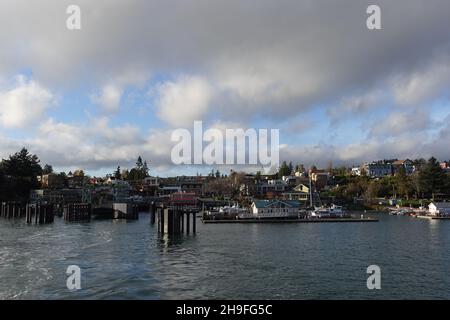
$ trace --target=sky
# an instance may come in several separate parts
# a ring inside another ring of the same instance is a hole
[[[355,165],[365,161],[389,158],[413,158],[434,156],[441,160],[450,160],[450,35],[449,28],[450,2],[446,0],[351,1],[313,0],[292,1],[242,0],[213,1],[205,0],[95,0],[2,0],[0,5],[0,156],[4,159],[24,146],[58,171],[82,169],[93,175],[112,173],[116,167],[131,168],[140,154],[148,163],[151,175],[159,176],[206,173],[212,169],[207,166],[174,165],[171,160],[171,133],[178,128],[192,129],[194,120],[202,120],[204,128],[259,128],[280,129],[280,159],[308,165],[326,166],[331,160],[334,165]],[[381,9],[382,30],[368,30],[366,7],[376,3]],[[73,3],[81,8],[81,30],[68,30],[66,8]],[[225,173],[234,166],[213,166]],[[252,171],[254,166],[242,169]]]

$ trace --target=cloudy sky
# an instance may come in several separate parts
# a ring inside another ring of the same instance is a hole
[[[450,34],[449,30],[450,2],[446,0],[351,1],[315,0],[292,1],[256,0],[199,1],[195,0],[95,0],[2,0],[0,6],[0,154],[3,158],[25,146],[59,170],[82,168],[93,174],[109,173],[118,165],[130,168],[139,154],[148,161],[153,175],[207,172],[210,168],[173,166],[170,159],[171,147],[170,134],[174,128],[192,128],[194,120],[203,120],[204,126],[214,128],[280,128],[281,159],[308,164],[324,165],[331,160],[336,164],[354,164],[371,159],[437,156],[441,160],[450,158]],[[382,30],[368,30],[366,9],[371,3],[381,6]],[[71,3],[81,7],[81,30],[68,30],[66,9]]]

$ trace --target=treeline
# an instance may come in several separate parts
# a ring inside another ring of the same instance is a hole
[[[108,175],[114,177],[115,179],[119,179],[129,181],[136,181],[141,180],[149,176],[149,168],[147,162],[143,160],[141,156],[139,156],[134,167],[130,170],[126,169],[122,171],[119,165],[115,171],[112,175]]]
[[[29,199],[30,190],[38,187],[38,182],[37,177],[42,174],[43,170],[40,164],[40,161],[36,155],[30,154],[26,148],[24,148],[12,155],[10,155],[8,159],[3,159],[0,163],[0,201],[20,201]]]
[[[413,174],[407,175],[404,167],[400,167],[394,175],[375,179],[365,176],[352,176],[348,174],[336,174],[336,171],[332,178],[335,186],[327,194],[332,197],[349,201],[356,197],[363,198],[367,200],[378,198],[400,198],[408,200],[415,199],[434,199],[437,197],[449,198],[450,194],[450,175],[441,168],[439,162],[433,157],[426,161],[418,160],[416,170]]]
[[[8,159],[3,159],[0,163],[0,201],[24,201],[29,200],[30,190],[40,188],[38,177],[44,174],[54,173],[51,165],[46,164],[42,168],[38,156],[30,153],[26,148],[23,148],[9,157]],[[142,179],[149,176],[149,169],[146,161],[139,156],[134,167],[130,170],[125,170],[121,171],[119,166],[114,174],[109,175],[121,179],[133,181]],[[69,172],[68,176],[85,176],[84,170],[75,170],[73,173]],[[66,178],[67,176],[65,172],[55,173]]]

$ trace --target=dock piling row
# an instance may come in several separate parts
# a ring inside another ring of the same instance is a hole
[[[54,222],[54,215],[53,204],[27,204],[25,208],[26,224],[46,224]]]

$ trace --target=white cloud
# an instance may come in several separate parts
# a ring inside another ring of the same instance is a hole
[[[137,127],[128,124],[117,126],[111,126],[106,118],[91,119],[86,123],[81,124],[58,122],[53,119],[49,119],[41,124],[38,128],[35,137],[15,142],[18,148],[22,145],[30,146],[30,150],[38,155],[43,162],[52,164],[58,168],[77,168],[90,169],[113,168],[118,165],[124,167],[132,167],[139,154],[154,168],[166,167],[171,164],[170,159],[170,152],[172,144],[169,131],[153,129],[146,133],[141,132]],[[9,141],[8,145],[14,142]]]
[[[442,91],[450,86],[450,56],[445,56],[437,59],[425,67],[407,74],[396,75],[392,81],[391,79],[393,93],[397,103],[403,105],[416,105],[437,97]]]
[[[429,114],[421,110],[414,110],[411,112],[394,112],[388,115],[384,118],[375,120],[369,132],[369,136],[374,136],[391,137],[399,135],[408,135],[412,132],[420,132],[429,128],[432,123],[429,117]]]
[[[0,90],[0,124],[5,127],[10,128],[21,128],[33,122],[39,121],[41,117],[50,106],[54,98],[51,92],[38,83],[23,76],[17,76],[14,87],[4,90]]]
[[[382,90],[374,89],[359,95],[346,96],[342,98],[339,104],[328,109],[328,114],[332,121],[340,120],[346,118],[350,115],[354,116],[369,112],[378,106],[381,106],[381,103],[386,99],[386,95]]]
[[[101,106],[105,111],[110,112],[114,112],[118,111],[123,91],[123,89],[115,85],[110,84],[103,87],[99,95],[93,95],[91,98],[93,102]]]
[[[156,103],[158,110],[158,117],[173,127],[192,126],[194,120],[202,120],[203,116],[208,112],[209,107],[213,94],[212,88],[206,80],[197,76],[180,76],[174,81],[168,81],[158,85],[155,91],[156,95]]]

